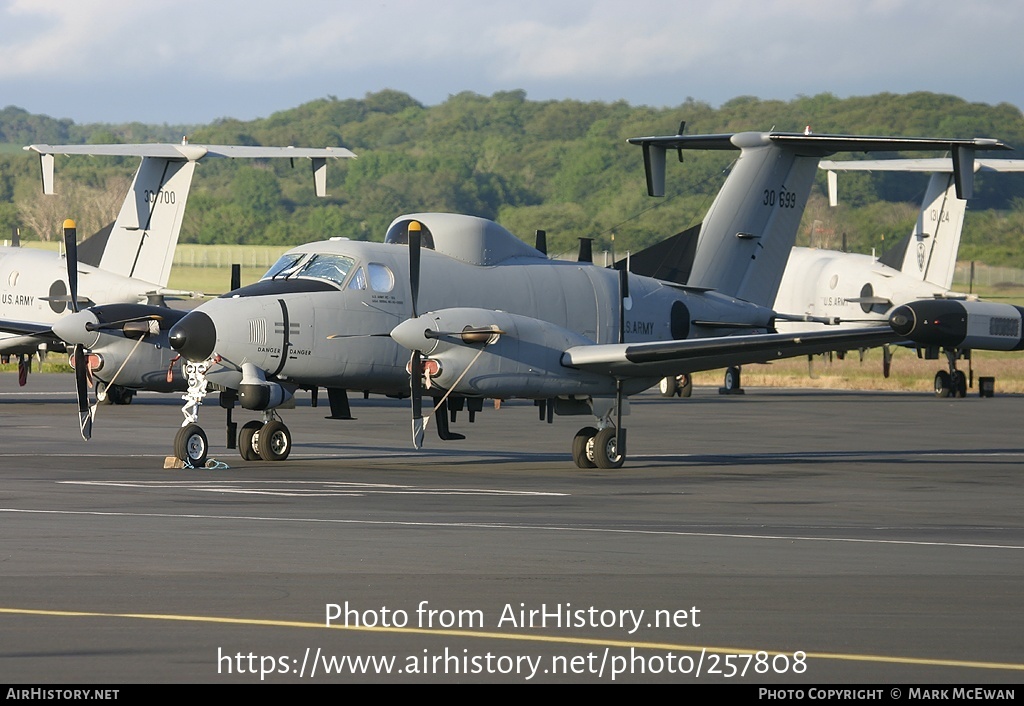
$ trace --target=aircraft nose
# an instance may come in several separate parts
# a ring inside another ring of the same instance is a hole
[[[213,353],[217,338],[215,325],[211,318],[205,313],[200,311],[193,311],[186,315],[169,330],[169,343],[171,347],[187,359],[194,362],[205,360]]]

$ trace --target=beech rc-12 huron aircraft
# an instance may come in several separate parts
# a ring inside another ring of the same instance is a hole
[[[380,243],[330,239],[288,250],[260,281],[204,303],[180,319],[169,331],[169,344],[185,358],[189,388],[174,451],[186,463],[199,466],[208,456],[208,441],[197,414],[210,384],[222,390],[221,405],[229,409],[228,444],[235,438],[230,415],[234,391],[242,407],[262,414],[238,430],[238,447],[244,459],[284,460],[292,448],[291,433],[276,413],[300,389],[327,388],[334,410],[344,410],[346,389],[411,398],[413,442],[419,448],[429,416],[422,411],[422,397],[434,398],[434,416],[441,439],[463,438],[448,428],[448,412],[464,407],[479,412],[484,399],[532,398],[549,422],[553,415],[593,415],[596,423],[582,427],[572,439],[572,457],[579,468],[618,468],[625,462],[627,397],[650,387],[667,375],[903,340],[890,326],[787,334],[775,333],[776,321],[805,318],[771,309],[821,157],[841,151],[951,150],[958,185],[970,189],[975,151],[1009,149],[998,140],[879,137],[746,131],[734,134],[653,136],[628,140],[643,149],[649,194],[663,195],[667,151],[702,149],[739,151],[738,159],[700,229],[691,281],[685,286],[621,270],[597,267],[584,256],[579,262],[548,260],[543,242],[533,248],[491,220],[453,214],[421,213],[397,217]]]

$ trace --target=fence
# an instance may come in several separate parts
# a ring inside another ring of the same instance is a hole
[[[228,246],[222,245],[204,246],[185,244],[179,244],[176,249],[173,262],[173,267],[212,268],[227,268],[234,264],[264,270],[268,269],[289,248],[285,246]]]
[[[980,263],[974,263],[974,279],[973,284],[974,288],[988,288],[1002,286],[1024,286],[1024,269],[1007,267],[991,266]],[[971,262],[958,262],[954,272],[953,288],[964,291],[971,286]]]

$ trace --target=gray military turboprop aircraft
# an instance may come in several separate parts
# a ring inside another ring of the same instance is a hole
[[[548,260],[542,243],[532,248],[492,221],[467,216],[427,213],[399,217],[390,226],[383,244],[336,239],[308,244],[288,251],[261,281],[200,305],[171,328],[169,341],[186,359],[190,386],[174,451],[186,464],[201,465],[208,453],[207,436],[198,423],[198,410],[210,384],[236,392],[243,408],[262,412],[263,419],[242,426],[237,444],[244,459],[284,460],[292,448],[291,434],[275,413],[300,388],[327,387],[339,404],[346,388],[412,398],[414,445],[419,446],[426,421],[419,404],[424,392],[436,398],[435,417],[441,438],[462,438],[449,432],[445,411],[450,400],[478,411],[484,399],[528,398],[543,405],[541,414],[594,414],[598,424],[582,428],[573,438],[572,455],[578,467],[620,468],[626,456],[626,435],[622,423],[628,395],[643,391],[666,375],[830,350],[846,345],[879,345],[899,338],[889,327],[794,334],[769,333],[781,315],[770,309],[820,158],[838,151],[954,150],[958,178],[969,179],[975,150],[1007,148],[995,140],[861,137],[770,133],[633,138],[630,142],[643,147],[650,194],[663,194],[666,150],[701,149],[740,150],[739,158],[704,222],[697,248],[696,281],[687,286],[593,265],[585,256],[580,263]],[[229,446],[234,432],[229,418]]]
[[[182,390],[186,387],[180,373],[176,378],[170,363],[172,355],[167,344],[167,331],[185,312],[140,301],[162,302],[164,294],[186,294],[165,289],[196,163],[206,158],[310,159],[317,196],[326,196],[326,159],[355,157],[348,149],[207,145],[183,143],[179,144],[103,145],[34,145],[27,148],[39,153],[43,172],[44,193],[53,193],[53,154],[81,154],[142,157],[142,162],[115,223],[79,246],[73,222],[65,223],[65,253],[62,257],[36,250],[8,254],[0,263],[1,286],[37,287],[52,278],[51,291],[59,295],[41,299],[49,301],[52,313],[35,321],[10,320],[0,316],[0,330],[15,334],[11,344],[26,347],[73,345],[83,437],[89,438],[95,407],[90,408],[85,397],[85,377],[91,374],[97,382],[98,401],[129,402],[136,389],[161,391]],[[96,250],[97,266],[82,264],[78,256],[79,248]],[[45,256],[45,266],[20,276],[19,270],[40,261],[36,254]],[[82,311],[82,304],[95,304]]]

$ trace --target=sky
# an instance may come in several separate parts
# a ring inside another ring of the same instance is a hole
[[[205,124],[220,118],[256,119],[323,97],[358,98],[385,89],[399,90],[428,106],[465,91],[488,96],[500,91],[525,90],[529,100],[625,101],[633,105],[678,106],[690,98],[717,106],[737,96],[786,100],[828,92],[839,97],[922,91],[952,94],[973,102],[1024,106],[1024,4],[1013,0],[669,0],[518,0],[514,3],[491,3],[478,0],[290,0],[149,0],[0,0],[0,104],[81,123]]]

